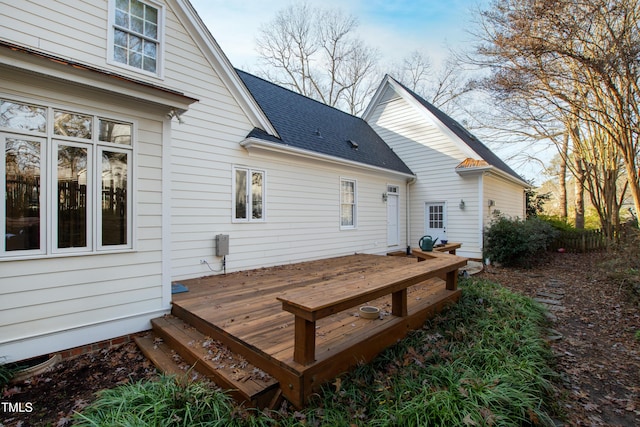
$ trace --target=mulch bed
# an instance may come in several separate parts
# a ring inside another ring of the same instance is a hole
[[[552,255],[539,266],[531,269],[498,268],[491,266],[477,276],[501,283],[508,288],[532,297],[554,284],[561,283],[566,292],[562,302],[563,310],[555,312],[557,319],[552,326],[563,338],[550,342],[557,359],[559,404],[563,406],[567,426],[640,426],[640,342],[635,335],[640,329],[640,316],[637,299],[624,283],[619,283],[606,276],[601,265],[602,254],[564,254]],[[102,389],[157,376],[156,370],[132,342],[118,347],[64,361],[51,371],[14,385],[2,391],[1,402],[30,403],[33,411],[21,413],[6,413],[0,405],[0,426],[35,426],[42,425],[63,426],[70,425],[70,417],[95,399],[95,393]]]

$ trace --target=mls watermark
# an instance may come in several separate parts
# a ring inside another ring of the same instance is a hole
[[[34,410],[32,402],[8,402],[2,401],[4,402],[0,402],[0,412],[5,413],[30,413]]]

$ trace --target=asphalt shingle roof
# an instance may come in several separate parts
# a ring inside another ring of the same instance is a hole
[[[282,144],[293,147],[406,174],[413,174],[411,170],[364,120],[240,70],[236,71],[256,101],[278,133],[280,138],[268,134],[260,129],[254,129],[248,136]]]

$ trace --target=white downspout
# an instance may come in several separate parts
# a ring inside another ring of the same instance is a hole
[[[169,310],[171,306],[171,279],[172,275],[171,266],[172,255],[171,250],[171,185],[172,178],[171,171],[171,148],[173,143],[173,139],[171,118],[165,118],[163,122],[162,143],[162,185],[162,193],[161,197],[162,203],[162,213],[161,222],[162,226],[161,237],[161,243],[162,249],[161,253],[162,265],[161,281],[162,285],[162,307]]]
[[[482,260],[484,256],[484,209],[485,205],[484,198],[484,177],[485,173],[481,173],[479,176],[478,183],[479,187],[478,191],[479,215],[479,240],[480,256]]]
[[[415,177],[407,179],[406,184],[406,240],[408,251],[412,243],[410,242],[411,234],[411,196],[410,186],[414,184],[418,179]]]

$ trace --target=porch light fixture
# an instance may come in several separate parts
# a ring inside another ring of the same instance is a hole
[[[489,201],[488,199],[488,206],[490,207],[495,206],[495,201],[490,199]]]
[[[464,210],[465,208],[465,202],[462,198],[459,204],[459,209]]]
[[[385,193],[382,193],[382,200],[383,202],[387,202],[388,198],[388,196],[387,192],[383,192]]]

